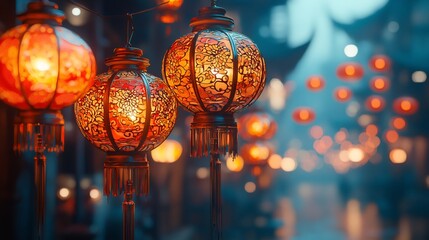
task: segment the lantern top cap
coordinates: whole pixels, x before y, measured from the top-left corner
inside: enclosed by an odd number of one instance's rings
[[[225,17],[226,9],[222,8],[215,5],[214,6],[204,7],[199,10],[199,16],[192,18],[189,25],[193,28],[193,31],[198,31],[208,29],[222,29],[231,30],[234,25],[234,20],[226,16]]]
[[[119,48],[115,48],[113,52],[114,52],[114,56],[106,59],[105,64],[110,68],[114,70],[132,69],[136,69],[145,71],[150,64],[148,59],[143,57],[143,50],[138,48],[130,47],[123,47]]]
[[[39,1],[35,2],[30,2],[27,6],[27,11],[17,16],[24,23],[32,24],[39,23],[48,23],[56,25],[61,25],[63,20],[65,19],[64,13],[58,9],[58,5],[54,3],[47,1]]]

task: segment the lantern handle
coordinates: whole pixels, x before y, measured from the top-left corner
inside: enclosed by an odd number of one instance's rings
[[[131,41],[135,30],[132,16],[133,16],[132,14],[128,13],[126,14],[127,18],[127,34],[126,47],[131,47]]]

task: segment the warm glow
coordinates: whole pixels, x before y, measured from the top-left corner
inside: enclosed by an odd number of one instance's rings
[[[257,159],[267,159],[269,156],[269,151],[268,147],[264,146],[253,145],[250,149],[249,153],[252,158]]]
[[[349,89],[345,87],[340,87],[335,90],[334,95],[337,101],[344,102],[350,99],[352,94],[350,90],[351,89]]]
[[[63,200],[68,199],[70,195],[70,190],[67,188],[60,188],[58,192],[58,197]]]
[[[47,71],[50,67],[50,64],[48,60],[43,58],[37,58],[39,59],[35,59],[33,63],[34,64],[34,68],[39,71],[43,72]]]
[[[284,159],[283,157],[281,164],[281,168],[286,172],[290,172],[294,171],[297,167],[297,163],[295,159],[289,157],[285,157]]]
[[[101,195],[99,190],[94,188],[95,189],[91,189],[89,193],[90,198],[94,200],[95,200],[99,199]]]
[[[405,100],[401,102],[400,105],[401,109],[404,111],[409,111],[411,108],[411,102],[407,100]]]
[[[373,57],[372,57],[370,61],[370,67],[371,67],[373,71],[387,71],[390,67],[390,60],[387,56],[381,55],[377,55]]]
[[[338,156],[339,154],[339,159],[343,162],[348,162],[349,160],[349,152],[346,150],[340,150]]]
[[[368,96],[366,103],[368,110],[376,112],[381,111],[384,107],[384,99],[382,97],[378,96],[370,96],[369,98]]]
[[[356,45],[352,44],[349,44],[345,46],[344,50],[344,54],[348,57],[352,58],[356,56],[358,53],[358,47]]]
[[[397,149],[392,149],[389,154],[389,157],[392,163],[399,164],[404,163],[407,159],[407,155],[406,151],[402,149],[396,148]]]
[[[356,71],[354,66],[350,65],[349,65],[345,67],[345,71],[346,75],[351,76],[353,76],[354,75]]]
[[[390,143],[394,143],[398,140],[399,136],[397,132],[398,131],[393,130],[388,130],[385,134],[385,136],[386,140]]]
[[[228,157],[226,161],[226,165],[229,170],[233,172],[239,172],[243,169],[244,165],[244,161],[242,157],[237,155],[235,158],[231,156]]]
[[[386,61],[383,59],[376,59],[374,63],[375,68],[377,69],[381,69],[385,68],[386,64]]]
[[[196,174],[197,178],[202,179],[208,178],[210,173],[208,169],[204,167],[201,167],[197,169]]]
[[[321,90],[324,86],[325,84],[323,78],[319,76],[311,76],[307,81],[307,86],[310,90],[315,91]]]
[[[298,123],[303,124],[307,124],[313,121],[315,117],[314,111],[309,108],[296,108],[292,114],[293,119]]]
[[[395,129],[400,130],[404,129],[406,127],[406,123],[405,119],[400,117],[395,117],[397,118],[393,118],[392,123],[392,125]]]
[[[376,77],[372,79],[371,79],[370,83],[370,87],[371,87],[373,91],[379,92],[383,92],[387,90],[389,88],[389,84],[390,84],[388,79],[384,77]]]
[[[346,140],[347,136],[347,134],[345,130],[341,130],[336,133],[334,139],[335,137],[335,142],[339,144],[340,144]]]
[[[376,136],[378,132],[378,127],[376,125],[372,124],[371,124],[367,126],[365,130],[366,133],[370,136]]]
[[[256,188],[256,184],[253,182],[247,182],[244,187],[244,188],[246,192],[251,193],[255,192]]]
[[[277,154],[275,154],[271,155],[268,159],[268,165],[273,169],[279,169],[281,166],[282,158],[281,156]]]
[[[178,141],[170,139],[166,139],[163,143],[153,150],[151,151],[151,155],[153,159],[155,162],[168,163],[172,163],[176,161],[180,158],[181,155],[183,150],[182,145]]]
[[[353,147],[348,150],[348,158],[351,162],[355,162],[356,163],[360,162],[364,159],[365,155],[364,151],[360,148],[356,147]]]

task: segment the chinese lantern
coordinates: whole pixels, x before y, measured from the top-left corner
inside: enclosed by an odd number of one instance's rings
[[[171,0],[166,3],[165,2],[167,1],[161,0],[157,0],[157,4],[159,4],[158,10],[159,10],[157,18],[163,23],[167,24],[171,24],[177,21],[178,17],[178,12],[177,14],[178,9],[182,6],[183,2],[183,0]]]
[[[94,145],[108,154],[104,166],[104,194],[117,196],[123,193],[125,197],[123,204],[124,227],[123,232],[124,239],[133,239],[134,225],[134,204],[132,200],[133,194],[140,195],[148,195],[149,187],[149,165],[146,154],[163,142],[170,133],[175,123],[177,112],[176,101],[164,81],[145,72],[150,61],[142,56],[142,50],[130,47],[116,48],[113,57],[107,59],[105,63],[109,68],[108,72],[98,75],[92,88],[81,98],[75,104],[76,121],[83,135]]]
[[[182,145],[178,141],[170,139],[168,139],[164,141],[164,142],[154,149],[151,152],[152,159],[156,162],[165,163],[172,163],[176,161],[180,158],[181,155],[183,150]]]
[[[18,17],[23,23],[3,34],[0,39],[0,82],[0,99],[12,106],[20,110],[15,120],[15,131],[14,150],[21,151],[34,150],[35,139],[37,134],[36,127],[40,130],[43,144],[48,152],[59,152],[63,150],[64,134],[64,122],[61,109],[74,103],[92,85],[96,66],[94,55],[86,43],[77,35],[61,25],[64,18],[63,12],[59,10],[56,4],[48,2],[33,2],[28,4],[28,11]]]
[[[307,87],[308,89],[314,91],[318,91],[324,88],[325,84],[325,83],[324,79],[320,76],[310,76],[312,77],[308,78],[307,83],[306,81]]]
[[[373,78],[372,78],[370,82],[370,86],[373,91],[378,92],[384,92],[389,89],[390,85],[390,83],[389,79],[384,77],[378,76]]]
[[[364,73],[364,69],[363,69],[362,65],[361,65],[357,63],[343,63],[345,64],[341,64],[337,69],[337,77],[342,80],[348,81],[352,81],[359,80],[363,77]]]
[[[374,55],[370,60],[369,65],[372,70],[378,72],[384,72],[389,70],[391,65],[390,60],[387,56],[383,55]]]
[[[226,10],[216,5],[216,1],[212,0],[210,7],[200,8],[199,15],[191,20],[192,32],[176,40],[165,54],[163,61],[163,75],[180,104],[195,115],[191,124],[191,157],[211,156],[211,162],[212,226],[212,238],[221,238],[220,197],[220,164],[219,155],[228,153],[235,155],[237,151],[237,128],[233,114],[237,111],[251,105],[260,95],[264,87],[266,78],[265,63],[257,47],[250,39],[243,35],[232,31],[234,21],[230,18],[225,16]]]
[[[378,112],[384,109],[385,103],[385,99],[380,96],[374,95],[369,97],[368,97],[366,101],[366,105],[367,109],[373,112]]]
[[[241,137],[246,140],[268,140],[272,138],[276,132],[277,128],[277,125],[275,121],[269,114],[265,113],[253,112],[255,113],[249,113],[242,116],[239,120],[239,126],[238,130]]]
[[[314,111],[310,108],[305,107],[301,107],[296,109],[295,109],[292,114],[292,117],[295,122],[302,124],[307,124],[311,122],[315,119],[315,115]]]
[[[352,93],[350,89],[346,87],[339,87],[335,89],[334,94],[335,99],[340,102],[345,102],[349,100],[352,96]]]
[[[417,112],[419,107],[418,101],[414,98],[410,97],[400,97],[396,99],[395,99],[393,103],[393,107],[394,111],[398,114],[407,115],[411,115]]]
[[[44,215],[46,175],[46,158],[44,154],[45,150],[49,152],[63,152],[64,136],[64,120],[60,110],[76,101],[92,85],[96,70],[95,58],[90,48],[79,36],[61,25],[65,15],[58,9],[58,5],[47,1],[29,3],[27,11],[17,17],[24,23],[5,32],[0,38],[0,99],[6,103],[20,110],[14,121],[14,150],[18,152],[29,151],[35,151],[35,171],[37,230],[38,238],[42,238]]]

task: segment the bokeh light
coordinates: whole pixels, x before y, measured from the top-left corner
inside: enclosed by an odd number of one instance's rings
[[[351,58],[355,57],[358,53],[358,47],[356,45],[352,44],[349,44],[344,47],[344,53],[347,57]]]
[[[239,172],[243,169],[244,165],[244,161],[242,157],[238,155],[234,157],[230,156],[229,155],[226,161],[226,165],[228,169],[229,170],[233,172]]]
[[[247,182],[244,186],[244,188],[247,193],[251,193],[255,192],[256,188],[256,184],[253,182]]]
[[[297,167],[297,163],[295,159],[290,157],[284,157],[281,162],[281,166],[282,170],[286,172],[290,172],[294,171]]]
[[[62,187],[64,188],[60,188],[58,191],[57,195],[59,199],[64,200],[68,199],[70,196],[70,190],[68,188]]]
[[[407,158],[407,154],[405,150],[398,148],[394,148],[396,149],[392,149],[389,154],[389,157],[392,163],[398,164],[402,164],[402,163],[406,162]]]

